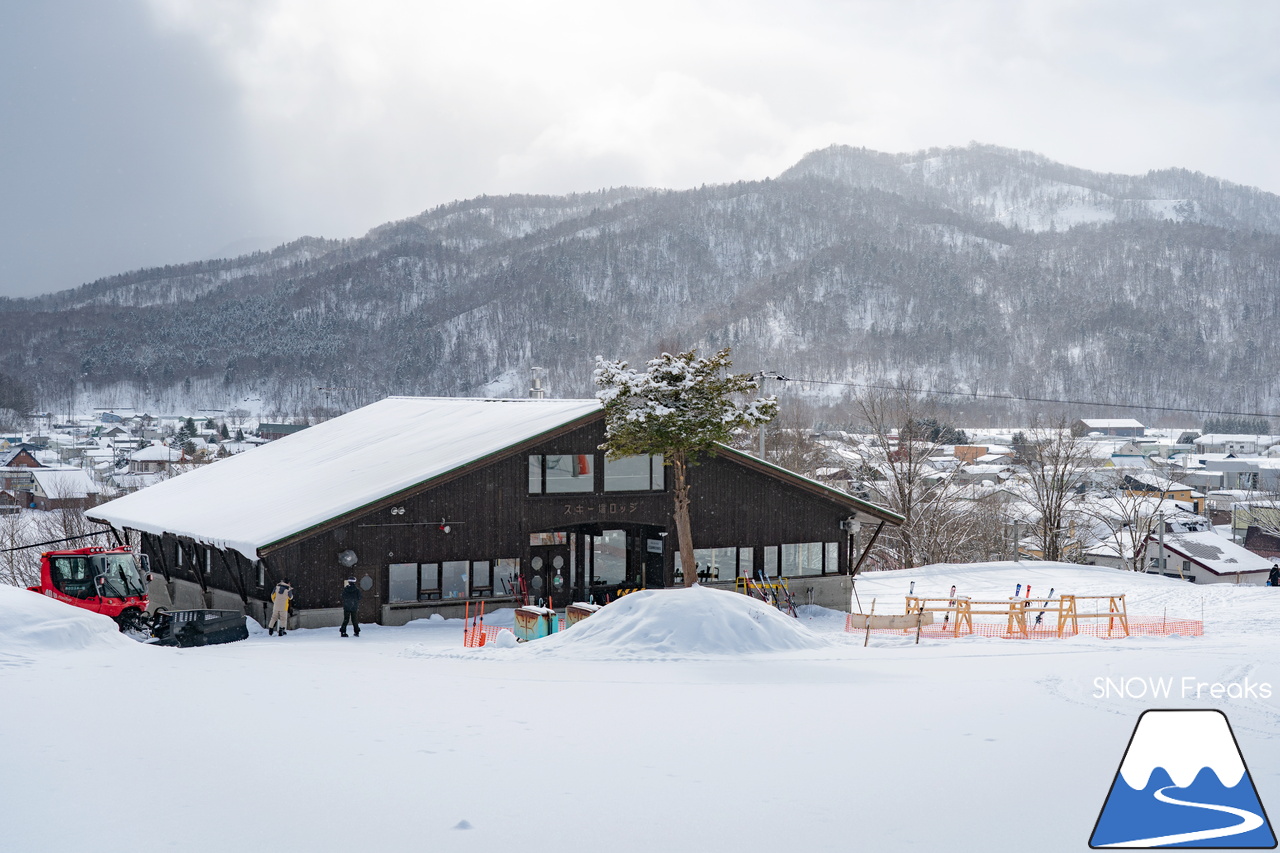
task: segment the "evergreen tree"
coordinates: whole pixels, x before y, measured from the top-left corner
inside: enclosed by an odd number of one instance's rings
[[[717,445],[729,443],[735,430],[762,425],[777,415],[777,397],[769,396],[741,403],[731,397],[759,388],[757,379],[748,374],[726,374],[732,365],[727,347],[709,358],[699,358],[695,349],[675,355],[665,353],[649,361],[645,373],[635,372],[623,361],[611,362],[597,356],[594,378],[606,413],[606,440],[601,446],[610,458],[661,453],[674,474],[674,512],[685,587],[697,580],[691,531],[688,467],[696,463],[700,454],[715,452]]]

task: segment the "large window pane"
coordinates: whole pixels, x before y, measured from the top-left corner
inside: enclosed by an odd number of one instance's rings
[[[597,583],[618,584],[626,582],[626,533],[622,530],[604,530],[600,536],[594,537],[594,575]]]
[[[824,546],[825,551],[824,568],[824,572],[830,574],[839,572],[839,543],[835,542],[827,542]]]
[[[420,599],[440,599],[439,572],[440,563],[421,564],[420,579]]]
[[[544,457],[545,463],[546,493],[573,493],[592,492],[594,488],[594,454],[573,454],[571,455],[549,455]]]
[[[401,564],[390,564],[389,569],[389,597],[391,602],[406,601],[416,601],[418,597],[418,565],[414,563],[405,563]]]
[[[695,549],[694,553],[700,574],[710,572],[710,581],[731,580],[735,577],[736,561],[736,548],[730,547],[729,548]]]
[[[629,456],[614,460],[605,459],[604,468],[604,491],[643,491],[651,489],[651,465],[649,456]]]
[[[447,561],[442,563],[441,580],[441,598],[446,599],[465,597],[467,592],[468,572],[468,561]]]
[[[769,577],[776,577],[778,573],[779,550],[777,546],[765,546],[763,550],[764,574]]]
[[[740,547],[738,550],[738,577],[754,577],[754,552],[753,548],[747,547]]]
[[[787,577],[816,574],[821,574],[822,568],[823,542],[788,544],[781,546],[781,552],[782,574]]]
[[[490,574],[491,566],[490,561],[472,561],[469,593],[472,597],[479,596],[490,596],[494,594],[494,582]]]

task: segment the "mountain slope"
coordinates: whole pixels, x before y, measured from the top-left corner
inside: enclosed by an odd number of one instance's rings
[[[809,155],[776,179],[676,191],[623,189],[563,197],[509,196],[454,203],[345,241],[300,240],[269,253],[118,276],[45,298],[0,301],[0,359],[36,383],[48,407],[77,388],[135,388],[135,406],[184,381],[212,390],[266,387],[295,407],[320,397],[317,386],[342,389],[344,407],[390,394],[524,393],[529,366],[546,367],[556,396],[588,394],[593,355],[644,359],[661,348],[733,345],[738,368],[830,381],[902,378],[944,389],[1262,411],[1277,400],[1269,366],[1280,353],[1267,332],[1280,310],[1280,197],[1178,170],[1133,177],[1086,172],[1023,152],[975,146],[899,156],[835,146]]]

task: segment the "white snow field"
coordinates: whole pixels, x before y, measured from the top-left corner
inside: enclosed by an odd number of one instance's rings
[[[122,641],[109,622],[20,590],[0,587],[0,844],[5,851],[647,851],[1084,851],[1139,714],[1149,708],[1219,708],[1227,714],[1263,804],[1280,814],[1280,588],[1204,586],[1101,568],[1049,563],[941,565],[865,576],[856,583],[862,605],[900,614],[911,581],[920,594],[1007,598],[1017,583],[1032,583],[1034,595],[1126,592],[1131,617],[1205,619],[1205,636],[1012,640],[978,637],[914,642],[914,636],[845,634],[843,614],[808,607],[796,621],[733,594],[701,589],[632,594],[561,635],[512,648],[462,648],[462,621],[428,620],[401,627],[366,626],[359,638],[340,639],[337,629],[307,630],[182,651]],[[1150,695],[1157,678],[1171,695]],[[510,624],[510,610],[489,619]]]

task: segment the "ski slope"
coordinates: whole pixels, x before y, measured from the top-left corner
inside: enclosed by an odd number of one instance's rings
[[[395,628],[367,626],[359,638],[340,639],[337,629],[292,631],[284,639],[257,632],[241,643],[191,650],[148,648],[84,626],[101,618],[64,608],[64,627],[51,603],[25,591],[0,588],[0,757],[0,848],[18,851],[136,851],[144,838],[149,849],[428,850],[614,851],[1084,850],[1140,712],[1149,708],[1221,708],[1228,716],[1263,804],[1280,812],[1280,589],[1195,585],[1095,567],[1039,563],[936,566],[863,576],[857,595],[879,613],[899,612],[912,581],[918,594],[1006,598],[1018,583],[1080,595],[1126,592],[1131,616],[1205,619],[1205,636],[1020,641],[978,637],[937,640],[844,634],[844,615],[813,607],[782,623],[750,602],[708,590],[660,592],[619,601],[561,636],[512,648],[463,649],[461,621],[426,620]],[[1274,685],[1270,698],[1210,698],[1211,684]],[[1152,697],[1150,685],[1164,683],[1173,695]],[[1189,677],[1201,696],[1178,693]]]

